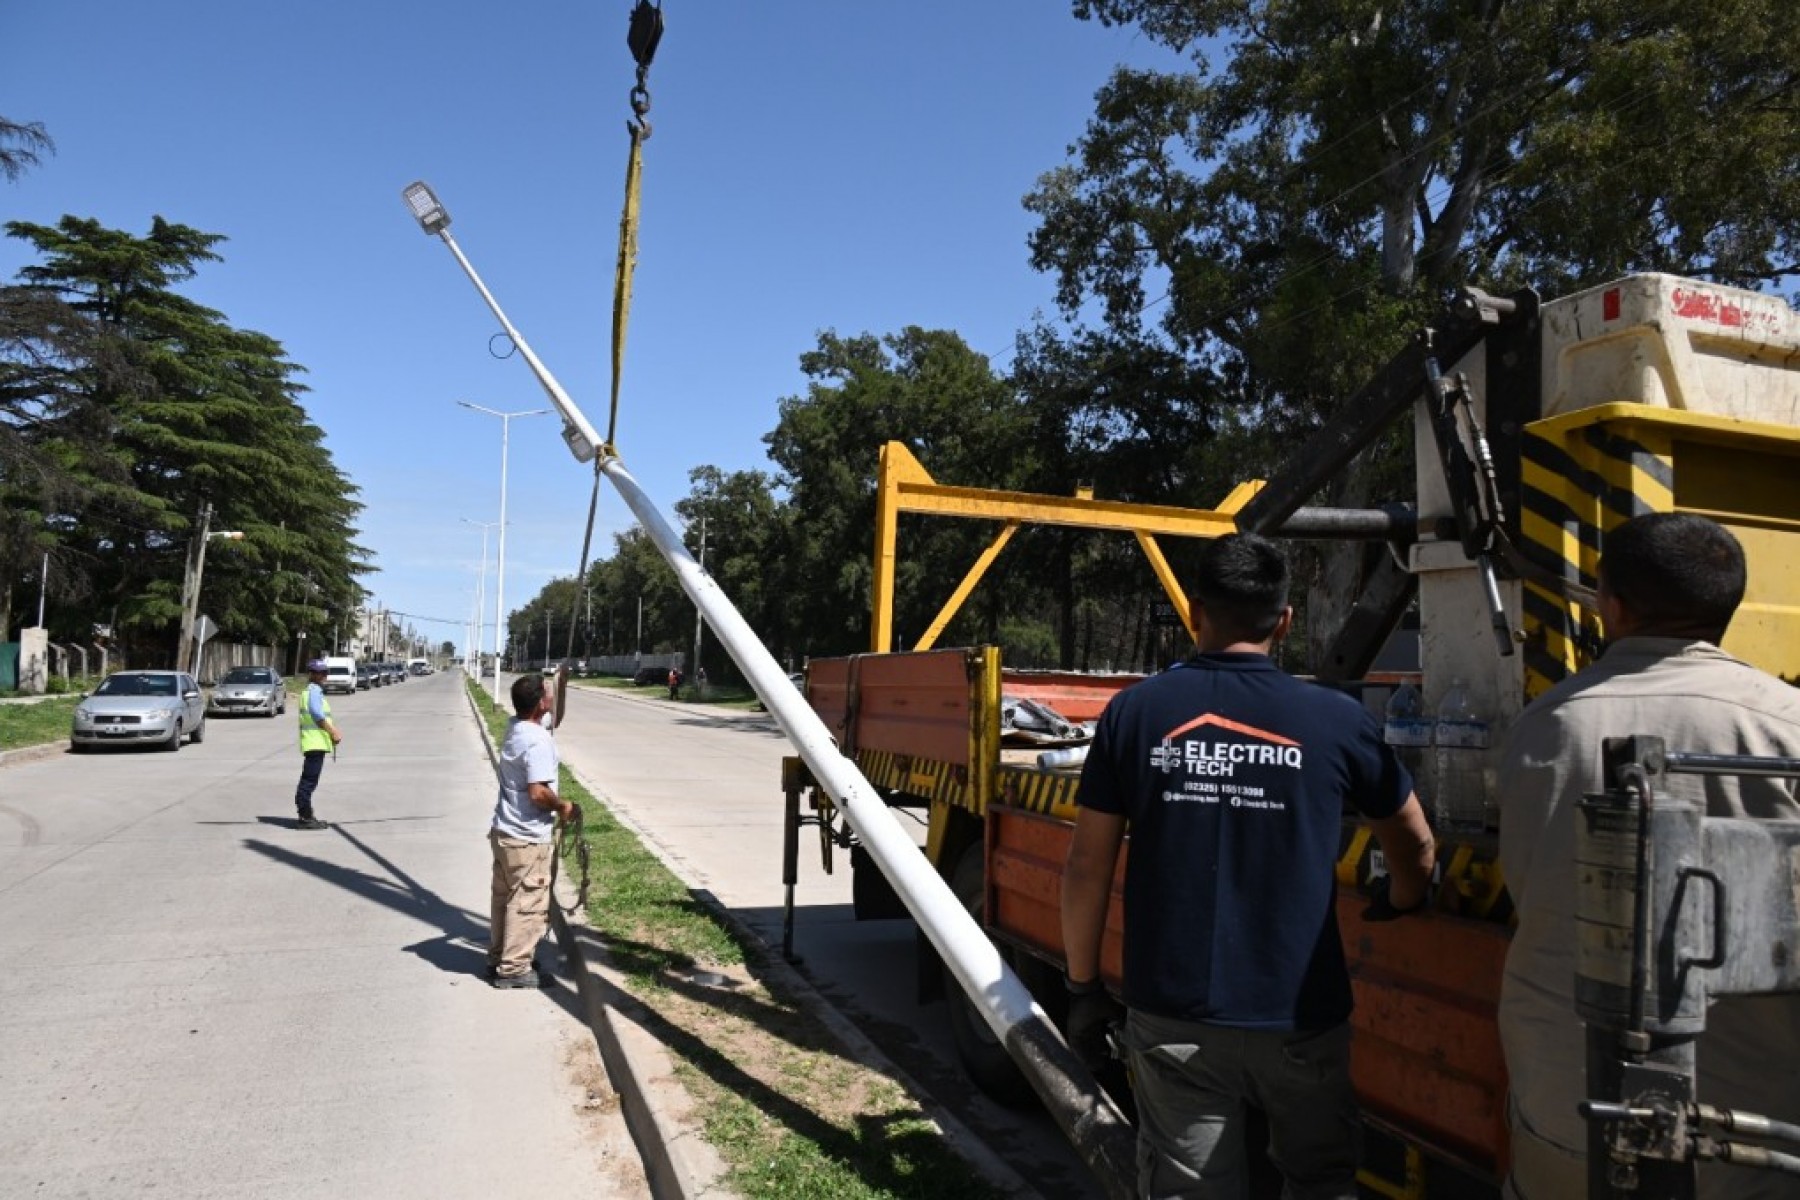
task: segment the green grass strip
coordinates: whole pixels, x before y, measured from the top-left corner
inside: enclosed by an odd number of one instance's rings
[[[12,750],[64,740],[70,736],[74,710],[79,701],[79,696],[69,695],[32,703],[16,703],[0,704],[0,750]]]
[[[674,1055],[678,1076],[704,1114],[703,1136],[729,1166],[724,1185],[748,1200],[990,1200],[1000,1194],[977,1177],[902,1087],[847,1057],[832,1035],[793,998],[780,993],[761,969],[771,952],[756,940],[742,937],[710,907],[701,902],[564,767],[561,776],[562,794],[582,807],[590,861],[589,921],[608,946],[609,964],[624,976],[625,988],[647,1007],[649,1029]],[[504,738],[507,719],[471,681],[470,688],[497,744]],[[719,971],[738,986],[709,986],[692,979],[695,971]],[[778,802],[777,781],[771,780],[771,803]]]

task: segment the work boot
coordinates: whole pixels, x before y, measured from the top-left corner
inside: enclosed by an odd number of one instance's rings
[[[497,989],[507,990],[514,989],[535,989],[544,986],[541,977],[535,970],[528,970],[518,975],[496,975],[491,981],[491,986]]]
[[[316,818],[310,809],[300,813],[295,828],[302,830],[323,830],[329,828],[327,823]]]

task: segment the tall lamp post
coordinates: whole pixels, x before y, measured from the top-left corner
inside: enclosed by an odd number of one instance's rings
[[[207,544],[212,539],[242,540],[245,534],[240,531],[209,531],[213,510],[210,502],[205,504],[200,515],[200,529],[198,535],[190,540],[188,561],[184,577],[181,623],[175,669],[179,671],[192,669],[197,673],[197,664],[191,669],[188,662],[194,641],[193,627],[198,616],[199,592],[203,575]]]
[[[473,650],[473,673],[476,680],[480,679],[479,665],[481,616],[484,606],[488,530],[498,527],[503,528],[502,522],[480,522],[467,518],[462,518],[463,523],[478,527],[483,531],[481,567],[476,590],[475,610],[476,614],[475,628],[468,644]]]
[[[457,404],[468,409],[500,418],[502,426],[502,439],[499,528],[496,576],[496,625],[495,646],[496,660],[493,693],[493,701],[497,707],[501,706],[500,682],[501,625],[504,620],[504,572],[506,525],[507,467],[510,419],[542,415],[550,410],[544,409],[503,412],[458,399]]]

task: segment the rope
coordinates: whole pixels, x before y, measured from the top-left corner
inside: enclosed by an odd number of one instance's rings
[[[576,577],[579,586],[573,595],[564,660],[573,657],[577,614],[580,610],[586,586],[585,581],[602,475],[600,460],[596,458],[593,484],[579,568]],[[562,719],[561,700],[559,695],[557,718],[559,724]]]
[[[575,815],[559,827],[552,859],[550,899],[567,917],[586,912],[589,890],[589,848],[585,837],[583,812],[579,805],[572,805]],[[578,897],[573,906],[562,906],[556,898],[555,887],[561,859],[568,852],[571,839],[573,839],[574,852],[579,873]]]

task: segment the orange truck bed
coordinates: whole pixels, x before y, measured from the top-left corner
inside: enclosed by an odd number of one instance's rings
[[[1366,1113],[1395,1134],[1446,1160],[1498,1177],[1505,1161],[1505,1071],[1496,1028],[1496,1007],[1508,933],[1504,924],[1437,913],[1374,925],[1361,920],[1366,900],[1353,885],[1340,885],[1337,910],[1354,989],[1352,1075]],[[996,802],[988,811],[987,911],[990,933],[1060,966],[1060,878],[1072,827],[1064,820]],[[1102,974],[1116,989],[1122,974],[1123,855],[1102,946]],[[1354,868],[1360,839],[1350,838],[1348,867]]]
[[[998,650],[989,647],[815,660],[808,665],[807,696],[848,755],[897,803],[930,803],[935,831],[940,812],[953,808],[980,819],[986,846],[985,921],[993,937],[1061,967],[1060,885],[1073,818],[1077,772],[1042,770],[1005,759],[1000,748],[999,713],[1001,694],[1043,701],[1072,721],[1094,719],[1113,695],[1139,677],[1001,671]],[[1353,1075],[1366,1112],[1377,1123],[1444,1160],[1496,1177],[1504,1168],[1506,1080],[1495,1020],[1501,970],[1509,934],[1491,852],[1463,844],[1446,847],[1446,883],[1440,892],[1442,911],[1377,925],[1363,923],[1357,883],[1367,879],[1371,854],[1368,835],[1351,821],[1345,828],[1338,909],[1355,991]],[[1102,956],[1102,973],[1116,988],[1121,970],[1122,899],[1117,878]],[[944,850],[934,835],[927,853]]]

